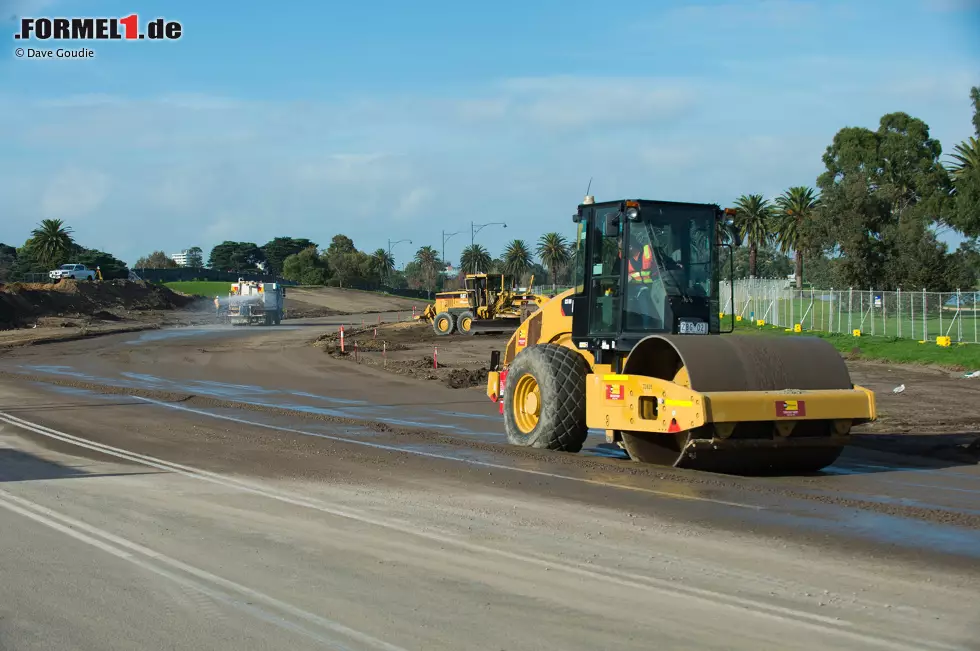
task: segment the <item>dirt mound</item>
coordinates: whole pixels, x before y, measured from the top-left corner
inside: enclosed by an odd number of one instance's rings
[[[479,369],[465,369],[461,368],[451,369],[446,378],[446,382],[448,386],[455,389],[486,385],[487,381],[488,368],[484,367]]]
[[[32,326],[42,317],[86,317],[104,320],[118,320],[124,313],[136,311],[170,310],[187,307],[200,299],[175,292],[164,286],[125,280],[94,282],[64,280],[56,284],[14,283],[0,286],[0,329],[5,329]]]
[[[423,310],[426,304],[424,300],[407,298],[388,294],[348,289],[321,287],[317,288],[304,287],[287,288],[287,299],[295,303],[305,303],[308,310],[314,307],[325,308],[336,313],[357,313],[403,311],[409,314],[414,307],[419,311]]]
[[[337,310],[315,306],[310,304],[296,301],[287,296],[285,302],[286,317],[290,319],[302,319],[326,317],[339,315],[344,313]]]

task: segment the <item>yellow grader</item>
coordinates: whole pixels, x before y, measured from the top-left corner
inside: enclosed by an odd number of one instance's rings
[[[604,430],[607,442],[618,444],[634,461],[733,474],[813,472],[833,463],[849,440],[851,427],[877,419],[874,392],[853,384],[839,352],[823,339],[803,336],[718,336],[734,331],[734,318],[723,331],[719,305],[719,258],[724,245],[716,243],[717,224],[733,211],[715,205],[641,200],[596,203],[588,196],[573,217],[578,226],[574,267],[575,287],[553,298],[520,324],[503,351],[492,351],[486,395],[499,404],[509,444],[570,452],[580,452],[590,429]]]
[[[436,293],[435,301],[415,318],[431,322],[437,335],[447,336],[457,332],[466,335],[473,335],[477,333],[504,333],[512,331],[521,320],[549,299],[531,292],[534,278],[531,278],[526,292],[517,292],[508,287],[506,277],[502,274],[481,274],[466,274],[464,288]]]

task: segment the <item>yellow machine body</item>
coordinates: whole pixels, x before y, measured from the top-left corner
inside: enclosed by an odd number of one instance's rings
[[[529,305],[536,308],[547,301],[548,297],[531,293],[532,277],[527,292],[515,292],[508,285],[506,277],[502,274],[466,274],[465,287],[457,290],[447,290],[436,294],[434,303],[427,306],[424,311],[414,318],[431,323],[437,335],[449,335],[455,332],[466,335],[495,332],[509,332],[522,317]]]
[[[680,334],[679,322],[691,318],[718,312],[707,299],[700,303],[686,295],[668,306],[684,311],[670,330],[634,331],[595,335],[588,329],[576,330],[575,319],[593,319],[595,302],[589,291],[591,264],[581,271],[579,286],[554,297],[517,325],[504,350],[492,353],[486,393],[503,414],[508,441],[516,445],[572,452],[579,452],[590,430],[604,430],[607,442],[618,444],[635,461],[717,472],[748,474],[816,471],[834,462],[849,441],[851,428],[877,419],[875,393],[852,383],[845,362],[827,340],[795,334],[763,336],[757,334],[721,336],[717,323],[694,334]],[[664,202],[624,202],[653,212],[652,223],[673,206],[702,208],[700,204],[671,204]],[[715,233],[711,220],[692,210],[706,232]],[[587,222],[580,225],[580,242],[585,240],[582,227],[597,228]],[[677,217],[667,217],[664,223],[685,224]],[[643,217],[628,216],[641,226]],[[675,227],[684,238],[688,228]],[[678,271],[677,282],[689,281]]]

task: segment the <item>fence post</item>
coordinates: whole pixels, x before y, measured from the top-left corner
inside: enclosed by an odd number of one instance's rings
[[[897,334],[898,338],[902,338],[901,305],[901,290],[899,286],[897,289]]]
[[[826,312],[826,304],[825,306],[826,301],[825,300],[821,300],[821,330],[823,330],[825,325],[824,316]]]
[[[921,294],[922,298],[922,327],[923,341],[928,341],[927,309],[927,302],[926,291],[924,287]]]
[[[943,327],[943,307],[942,294],[943,293],[939,292],[939,304],[938,308],[939,316],[939,330],[937,336],[944,336],[945,334]]]
[[[833,332],[833,318],[834,310],[835,292],[832,286],[829,293],[830,303],[828,311],[827,328],[827,332]]]
[[[917,339],[914,332],[915,327],[914,304],[914,294],[910,294],[910,319],[912,332],[911,335],[913,339]]]
[[[859,299],[861,318],[859,327],[864,334],[864,324],[866,316],[863,309],[864,302],[863,299],[863,290],[859,290]]]
[[[961,291],[958,287],[956,291],[957,305],[957,311],[956,315],[957,323],[957,341],[960,342],[962,341],[962,324],[961,301]]]
[[[836,332],[838,333],[842,332],[842,314],[843,292],[842,290],[839,290],[837,297],[837,327]]]
[[[848,316],[848,331],[849,333],[853,332],[852,321],[853,297],[853,287],[849,287]]]
[[[882,295],[882,312],[883,316],[882,321],[882,335],[887,337],[887,292],[883,290]]]
[[[811,285],[809,310],[810,312],[810,330],[815,330],[814,325],[814,321],[815,309],[813,308],[814,302],[814,290]]]
[[[871,334],[875,336],[875,300],[873,288],[869,290],[869,299],[870,305],[869,309],[871,314]]]

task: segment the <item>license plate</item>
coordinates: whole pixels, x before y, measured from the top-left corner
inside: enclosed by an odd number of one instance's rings
[[[679,333],[684,334],[700,334],[698,335],[708,334],[708,325],[706,322],[680,321]]]

